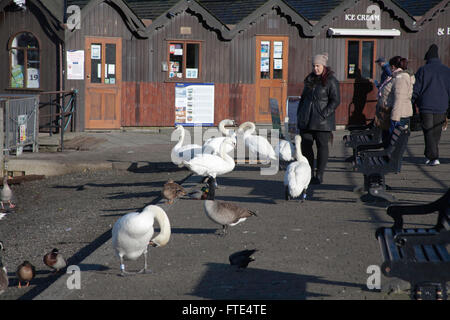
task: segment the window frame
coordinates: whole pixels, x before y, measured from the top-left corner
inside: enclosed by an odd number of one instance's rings
[[[358,64],[357,68],[359,68],[362,72],[362,48],[363,48],[362,44],[364,41],[373,42],[373,48],[372,71],[372,79],[376,79],[377,75],[377,70],[375,60],[376,60],[377,46],[377,39],[371,38],[346,38],[345,41],[345,71],[345,81],[351,82],[355,82],[357,80],[354,78],[349,78],[348,75],[348,56],[349,42],[351,41],[355,41],[359,42],[358,60]]]
[[[205,41],[199,40],[175,39],[166,39],[166,54],[167,68],[165,80],[167,82],[203,82],[202,71],[202,56],[203,42]],[[170,71],[170,45],[174,43],[183,43],[183,62],[182,66],[183,76],[182,78],[175,77],[171,78],[169,77]],[[199,44],[198,71],[198,78],[186,78],[186,61],[187,61],[185,53],[186,53],[186,49],[188,44]]]
[[[43,91],[41,78],[43,68],[42,67],[42,47],[40,39],[32,32],[27,30],[23,30],[14,34],[9,38],[8,45],[8,83],[7,90],[17,90],[24,91],[22,90],[33,91]],[[12,49],[20,50],[24,50],[24,86],[20,88],[11,86],[11,80],[12,72],[11,68],[12,60]],[[39,88],[28,88],[26,82],[28,78],[28,72],[26,67],[28,60],[28,50],[33,50],[33,51],[37,50],[39,54]],[[28,33],[32,35],[36,40],[38,44],[38,48],[12,47],[12,44],[15,38],[19,35],[23,33]]]

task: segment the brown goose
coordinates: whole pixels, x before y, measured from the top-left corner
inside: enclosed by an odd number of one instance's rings
[[[30,282],[35,276],[36,272],[35,268],[29,261],[25,260],[24,262],[17,267],[16,274],[18,278],[19,281],[18,288],[21,288],[21,282],[26,282],[26,287],[28,287]]]
[[[46,265],[52,269],[53,269],[55,273],[66,266],[67,264],[63,256],[60,254],[58,249],[54,248],[52,251],[44,255],[43,261],[45,265]]]
[[[207,194],[207,200],[204,201],[204,209],[207,216],[209,218],[214,222],[218,224],[222,225],[222,233],[218,233],[218,235],[224,236],[227,234],[227,230],[228,226],[234,226],[244,221],[249,217],[253,216],[257,216],[256,213],[245,208],[243,208],[233,203],[218,200],[214,200],[215,192],[214,182],[212,178],[208,183],[209,187],[209,191]]]
[[[169,204],[172,204],[174,200],[178,197],[186,195],[186,191],[185,190],[182,186],[175,182],[171,179],[169,179],[164,185],[162,192],[162,196],[166,199],[167,199]]]
[[[5,292],[8,287],[9,283],[8,277],[8,273],[6,267],[3,265],[1,251],[4,251],[3,243],[0,240],[0,295],[4,292]]]

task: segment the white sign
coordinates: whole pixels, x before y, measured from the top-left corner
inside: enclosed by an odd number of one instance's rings
[[[84,78],[84,50],[70,50],[72,51],[67,51],[66,55],[67,65],[67,79],[70,80],[83,80]]]
[[[27,83],[27,88],[39,88],[39,70],[35,68],[28,68],[27,71],[27,78],[28,76]]]
[[[101,59],[101,45],[93,44],[91,46],[91,59]]]
[[[439,27],[437,31],[437,35],[440,36],[450,35],[450,27],[444,28]]]
[[[198,78],[198,69],[196,68],[186,68],[186,78]]]
[[[177,83],[175,89],[175,125],[180,124],[193,126],[198,124],[205,125],[213,125],[214,121],[214,84],[208,83],[197,83],[193,84],[183,83]]]
[[[346,14],[344,15],[345,21],[353,21],[357,22],[366,21],[367,28],[370,29],[381,29],[381,11],[378,5],[371,5],[367,7],[366,13],[356,14]]]

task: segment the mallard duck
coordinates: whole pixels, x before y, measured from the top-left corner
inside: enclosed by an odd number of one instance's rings
[[[58,272],[65,267],[66,267],[67,263],[63,256],[56,247],[52,251],[44,255],[43,261],[45,265],[46,265],[52,269],[53,269],[55,273]]]
[[[235,121],[230,119],[223,119],[219,124],[219,131],[225,136],[219,137],[210,138],[204,142],[202,149],[202,152],[206,154],[212,154],[219,155],[220,151],[220,147],[222,143],[226,137],[230,137],[233,141],[233,145],[226,145],[225,150],[226,153],[229,153],[233,151],[236,145],[237,141],[236,133],[228,129],[225,129],[225,125],[235,125]]]
[[[5,251],[4,250],[3,242],[0,241],[0,295],[4,292],[5,292],[8,287],[9,283],[8,274],[6,267],[3,264],[2,260],[2,256],[1,251]]]
[[[248,148],[250,153],[253,154],[258,155],[259,159],[263,161],[277,160],[277,156],[272,146],[266,138],[262,136],[257,135],[253,135],[256,129],[255,123],[251,122],[245,122],[241,124],[238,130],[239,133],[243,134],[245,144]],[[249,128],[246,131],[245,128]]]
[[[296,198],[302,195],[302,202],[306,197],[306,191],[308,187],[311,180],[311,168],[307,159],[302,155],[301,150],[301,136],[297,134],[295,138],[296,154],[296,161],[291,163],[287,168],[284,176],[285,194],[286,200],[290,200],[292,198]]]
[[[136,273],[144,273],[148,272],[147,267],[147,255],[148,245],[155,247],[160,247],[166,245],[170,239],[171,231],[170,222],[167,215],[163,209],[154,205],[148,205],[140,212],[131,212],[118,219],[114,225],[112,231],[112,244],[116,254],[120,260],[120,265],[121,275],[134,274],[125,270],[124,259],[136,260],[144,254],[144,268]],[[158,222],[161,231],[156,237],[152,239],[154,232],[154,218]]]
[[[183,146],[185,135],[185,128],[181,125],[177,125],[175,130],[173,131],[172,135],[180,133],[179,139],[176,145],[172,148],[171,155],[171,161],[179,167],[183,167],[183,161],[190,160],[198,154],[202,154],[202,146],[195,144],[189,144]]]
[[[162,196],[166,199],[167,199],[169,204],[173,203],[174,199],[178,198],[178,197],[186,195],[186,192],[184,188],[173,180],[169,179],[164,185],[162,192]]]
[[[235,266],[239,269],[243,269],[247,267],[250,262],[255,261],[254,257],[252,257],[252,254],[259,250],[253,249],[251,250],[245,250],[234,253],[229,256],[229,259],[230,265]]]
[[[1,191],[1,205],[3,210],[4,208],[4,204],[6,201],[9,205],[9,208],[14,208],[15,206],[15,204],[11,202],[14,200],[14,196],[12,191],[10,187],[7,182],[7,181],[9,177],[8,176],[4,176],[3,179],[3,187]]]
[[[208,183],[209,185],[209,191],[207,194],[207,200],[204,201],[204,210],[208,218],[209,218],[214,222],[218,224],[222,225],[222,232],[217,234],[224,237],[227,233],[228,226],[234,226],[244,221],[249,217],[253,216],[257,216],[255,212],[239,206],[233,203],[218,200],[214,200],[215,194],[215,190],[214,183],[211,179]]]
[[[18,278],[19,281],[18,288],[21,288],[21,282],[27,282],[26,287],[28,287],[30,282],[35,276],[36,272],[35,268],[29,261],[25,260],[24,262],[17,267],[16,274]]]

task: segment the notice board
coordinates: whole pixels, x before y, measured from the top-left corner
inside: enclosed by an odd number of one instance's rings
[[[214,83],[177,83],[175,87],[175,125],[192,126],[213,126],[214,122]]]

